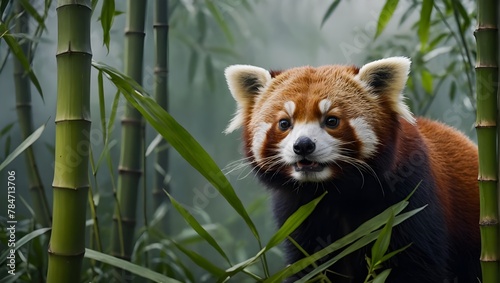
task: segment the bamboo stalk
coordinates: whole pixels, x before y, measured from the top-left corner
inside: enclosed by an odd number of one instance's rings
[[[155,46],[155,53],[156,63],[154,71],[155,76],[154,85],[154,96],[157,103],[166,110],[168,109],[168,32],[169,28],[168,23],[168,0],[155,0],[154,28]],[[170,191],[168,181],[166,179],[168,172],[168,160],[169,156],[167,148],[167,144],[163,138],[156,148],[155,161],[155,166],[152,195],[155,209],[159,207],[167,198],[162,190]]]
[[[88,169],[90,142],[89,138],[90,126],[90,73],[92,57],[90,39],[91,0],[59,0],[57,8],[58,30],[57,61],[57,93],[55,156],[55,166],[53,184],[53,226],[49,248],[49,260],[47,282],[75,282],[79,281],[83,257],[85,252],[85,227],[88,188]]]
[[[31,83],[26,71],[18,60],[14,60],[14,76],[16,99],[16,110],[23,140],[27,138],[33,131],[33,124],[31,100]],[[51,213],[43,185],[36,162],[32,147],[30,146],[24,152],[25,160],[27,168],[29,188],[33,203],[33,209],[36,221],[45,227],[51,227]],[[15,5],[16,14],[20,14],[16,21],[14,29],[15,33],[22,34],[29,34],[29,14],[23,8],[20,2],[16,0]],[[27,59],[31,62],[30,43],[27,39],[23,39],[19,44]]]
[[[477,114],[476,125],[478,140],[479,164],[479,172],[480,212],[481,252],[480,257],[483,283],[500,283],[499,264],[499,239],[498,204],[498,168],[497,145],[497,109],[498,61],[497,57],[498,47],[498,33],[497,22],[498,4],[497,0],[478,1],[478,26],[474,34],[476,38],[477,50],[476,77],[477,103]]]
[[[124,115],[122,118],[121,148],[118,180],[117,189],[117,200],[118,204],[116,204],[113,218],[112,241],[112,255],[126,260],[130,260],[133,246],[139,182],[142,175],[144,149],[144,140],[143,136],[144,130],[144,123],[141,114],[131,105],[127,103]],[[125,74],[133,79],[138,83],[142,85],[144,39],[145,35],[144,31],[146,8],[146,1],[140,0],[129,0],[127,3],[127,15],[125,37]]]

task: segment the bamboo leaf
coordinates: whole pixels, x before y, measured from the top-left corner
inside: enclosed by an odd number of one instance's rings
[[[177,150],[179,154],[209,181],[213,185],[244,220],[256,239],[260,241],[260,237],[254,224],[231,185],[216,163],[197,141],[167,112],[150,97],[141,95],[138,91],[145,93],[141,86],[130,78],[122,74],[113,68],[101,63],[93,62],[94,67],[104,72],[125,97],[145,118],[155,129],[159,133],[169,142],[171,146]]]
[[[161,135],[158,134],[151,142],[148,146],[145,153],[145,156],[148,157],[160,143],[163,139]]]
[[[7,26],[3,23],[0,22],[0,38],[3,38],[9,47],[11,51],[19,61],[27,73],[30,79],[38,91],[43,101],[44,100],[43,93],[39,82],[31,67],[29,62],[22,49],[16,40],[12,36],[8,31]]]
[[[215,5],[213,0],[205,0],[205,3],[208,9],[214,18],[228,40],[232,45],[234,43],[234,39],[232,34],[222,15],[219,10]]]
[[[0,17],[2,16],[5,10],[9,3],[10,2],[13,0],[1,0],[0,7]]]
[[[456,94],[456,82],[454,81],[452,81],[449,92],[449,97],[451,101],[454,101]]]
[[[373,283],[384,283],[390,274],[391,270],[392,269],[386,269],[376,276],[372,282]]]
[[[381,34],[392,17],[394,12],[398,6],[399,0],[386,0],[386,2],[379,16],[379,18],[377,24],[377,28],[376,32],[375,37],[376,38]]]
[[[312,213],[317,205],[323,198],[327,194],[326,190],[322,195],[310,202],[302,206],[290,216],[275,234],[271,238],[266,246],[267,251],[280,243],[301,225],[306,218]]]
[[[322,19],[320,27],[323,27],[324,23],[328,20],[335,10],[340,2],[340,0],[334,0],[329,6],[325,14]]]
[[[113,0],[104,0],[102,6],[100,18],[103,32],[103,45],[105,45],[107,49],[107,50],[109,54],[110,36],[110,32],[114,18],[115,14],[115,1]]]
[[[401,248],[396,250],[389,253],[385,255],[380,259],[379,263],[382,263],[386,261],[394,256],[399,253],[405,250],[413,244],[411,243]]]
[[[19,0],[24,9],[36,20],[39,26],[42,30],[46,30],[45,21],[44,17],[41,16],[37,11],[30,3],[29,1],[25,0]]]
[[[43,124],[22,142],[17,148],[12,151],[0,165],[0,171],[1,171],[11,162],[19,155],[30,146],[40,137],[43,132],[45,128],[45,124]]]
[[[375,231],[365,235],[342,251],[337,255],[323,264],[316,268],[301,279],[296,282],[299,283],[303,283],[307,281],[307,280],[324,271],[329,267],[342,258],[359,249],[367,245],[378,238],[381,232],[382,231]],[[418,208],[406,213],[397,216],[393,224],[395,226],[412,216],[420,211],[426,207]],[[328,246],[322,250],[330,248]],[[303,269],[305,267],[300,267],[301,269],[299,271]],[[293,273],[299,272],[297,270]]]
[[[434,3],[434,0],[423,0],[422,6],[421,8],[420,19],[418,23],[418,30],[417,32],[420,40],[421,48],[423,51],[425,49],[428,41],[431,22],[431,15]]]
[[[207,81],[209,85],[210,90],[213,91],[215,90],[215,86],[214,69],[211,57],[210,56],[206,56],[205,61],[205,75],[207,79]]]
[[[181,215],[188,224],[209,244],[230,264],[230,261],[227,255],[216,241],[203,227],[192,215],[191,213],[172,197],[169,193],[165,191],[171,201],[171,202],[174,207]]]
[[[20,248],[35,238],[41,235],[46,233],[48,231],[52,229],[50,228],[42,228],[33,231],[27,234],[17,241],[15,246],[13,249],[17,251]],[[10,249],[6,249],[1,255],[0,262],[0,264],[2,264],[6,261],[7,257],[10,252]]]
[[[11,136],[7,136],[5,143],[4,152],[4,156],[8,156],[9,153],[11,149]]]
[[[452,5],[454,10],[455,9],[459,11],[458,12],[462,18],[464,22],[460,25],[461,31],[461,32],[465,30],[470,26],[472,17],[468,14],[465,8],[460,1],[454,1]]]
[[[422,86],[424,90],[427,94],[431,94],[433,89],[433,77],[431,73],[427,70],[426,69],[422,69],[421,72],[422,82]]]
[[[323,271],[337,260],[353,251],[366,245],[377,238],[379,231],[373,232],[386,223],[391,214],[397,215],[394,221],[394,226],[395,226],[422,210],[426,206],[398,215],[408,204],[407,199],[395,204],[361,225],[354,231],[317,252],[290,265],[263,281],[268,283],[273,282],[280,282],[284,279],[298,272],[311,265],[323,257],[347,246],[338,256],[327,262],[328,264],[323,264],[311,272],[311,278],[318,273]]]
[[[100,115],[101,129],[103,136],[103,141],[106,141],[107,139],[106,117],[106,113],[105,106],[106,108],[105,101],[104,92],[103,79],[103,75],[101,71],[99,71],[98,74],[98,93],[99,103]]]
[[[11,122],[13,123],[10,123],[3,127],[0,131],[0,138],[1,138],[10,131],[15,124],[15,122]]]
[[[155,282],[174,283],[181,283],[181,281],[171,278],[151,270],[145,267],[134,264],[128,261],[123,260],[97,251],[85,248],[85,258],[96,260],[105,263],[128,271],[143,278],[151,280]]]
[[[381,231],[380,235],[379,236],[372,247],[371,251],[372,255],[371,254],[372,258],[371,257],[372,262],[371,267],[375,267],[381,263],[379,262],[385,254],[389,246],[390,241],[392,232],[392,228],[394,220],[394,215],[392,212],[391,214],[387,222],[387,223]]]
[[[209,260],[203,257],[197,253],[188,249],[187,249],[182,245],[179,244],[175,242],[172,242],[176,247],[190,258],[196,264],[212,274],[218,277],[224,276],[225,272],[225,271],[215,265]]]

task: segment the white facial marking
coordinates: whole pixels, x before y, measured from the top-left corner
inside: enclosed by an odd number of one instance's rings
[[[319,123],[297,123],[286,138],[279,143],[281,159],[288,165],[293,165],[303,159],[303,157],[296,154],[293,149],[294,144],[298,138],[304,136],[310,138],[315,144],[315,149],[313,153],[307,155],[307,159],[314,162],[323,163],[335,162],[341,158],[341,156],[338,150],[340,146],[341,142],[330,135],[321,127]],[[302,172],[292,171],[292,177],[299,181],[303,181],[320,182],[332,176],[332,171],[327,165],[321,172]]]
[[[252,145],[251,149],[256,161],[260,161],[262,158],[261,152],[264,145],[264,144],[268,130],[272,127],[270,123],[260,122],[254,134],[253,140],[252,141]]]
[[[288,101],[284,103],[284,108],[287,114],[291,117],[293,117],[294,111],[295,113],[296,106],[294,102],[292,101]]]
[[[372,156],[375,152],[378,144],[378,140],[376,135],[369,124],[367,123],[365,119],[361,118],[357,118],[350,120],[350,124],[353,128],[358,138],[362,142],[361,155],[362,158],[367,158]]]
[[[324,99],[319,102],[319,108],[322,114],[325,115],[327,113],[331,106],[331,101],[327,99]]]

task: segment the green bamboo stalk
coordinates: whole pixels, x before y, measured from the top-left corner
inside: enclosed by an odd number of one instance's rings
[[[154,96],[157,103],[164,109],[168,110],[168,28],[168,0],[155,0],[154,26],[155,48],[155,53],[156,63],[154,71],[155,76],[154,85]],[[169,156],[167,148],[167,144],[163,138],[157,146],[155,157],[155,167],[152,193],[155,211],[167,198],[163,190],[169,191],[169,183],[166,179],[168,172],[168,160]]]
[[[87,199],[89,186],[88,175],[89,151],[90,146],[89,135],[91,122],[90,113],[90,74],[92,53],[90,39],[91,0],[59,0],[57,8],[58,30],[57,61],[57,94],[55,156],[55,166],[53,184],[53,226],[49,248],[49,260],[47,282],[78,282],[80,275],[83,257],[85,252],[85,228]]]
[[[113,218],[112,241],[112,255],[126,260],[130,260],[133,246],[139,182],[142,173],[144,150],[144,123],[141,114],[131,105],[127,103],[124,115],[122,118],[121,148],[117,189],[117,204],[116,204]],[[146,8],[146,0],[129,0],[127,3],[127,13],[125,37],[125,74],[134,79],[137,83],[142,84],[144,39],[145,35],[144,31]]]
[[[480,218],[481,246],[481,252],[480,257],[483,283],[500,283],[499,249],[498,190],[497,123],[497,107],[498,63],[498,33],[497,22],[498,4],[497,0],[478,1],[478,26],[474,34],[476,38],[477,49],[476,78],[477,102],[477,114],[476,125],[478,140],[479,164]]]
[[[16,106],[17,114],[23,140],[27,138],[33,131],[33,123],[31,101],[31,81],[27,75],[27,71],[23,68],[22,64],[16,59],[14,62],[14,76],[16,99]],[[24,152],[27,169],[29,189],[33,203],[32,207],[35,214],[36,221],[45,227],[51,227],[51,213],[43,185],[36,162],[32,147],[30,146]],[[20,1],[15,1],[15,12],[19,15],[14,28],[14,32],[18,34],[29,34],[29,14],[23,8]],[[27,60],[31,62],[30,42],[25,39],[18,42]]]

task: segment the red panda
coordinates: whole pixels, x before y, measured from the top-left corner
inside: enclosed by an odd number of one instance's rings
[[[406,197],[418,186],[410,201],[409,210],[427,205],[425,209],[394,228],[389,250],[395,250],[411,243],[410,247],[386,263],[384,267],[393,269],[386,282],[406,283],[445,282],[477,282],[480,277],[479,264],[480,241],[478,224],[479,204],[477,177],[478,158],[476,145],[454,128],[423,118],[415,118],[405,103],[403,93],[411,63],[406,57],[393,57],[371,62],[361,67],[334,65],[318,67],[300,67],[278,72],[247,65],[234,65],[227,68],[225,74],[229,89],[237,104],[237,112],[226,130],[227,134],[242,126],[244,148],[248,159],[259,180],[270,189],[275,217],[280,226],[296,210],[324,192],[328,192],[310,216],[291,236],[307,253],[311,254],[354,230],[361,224]],[[326,274],[332,282],[364,282],[367,272],[365,256],[371,252],[367,247],[352,254],[331,266]],[[285,247],[288,264],[305,257],[303,253],[287,241]],[[288,282],[301,278],[304,274],[295,274]]]

